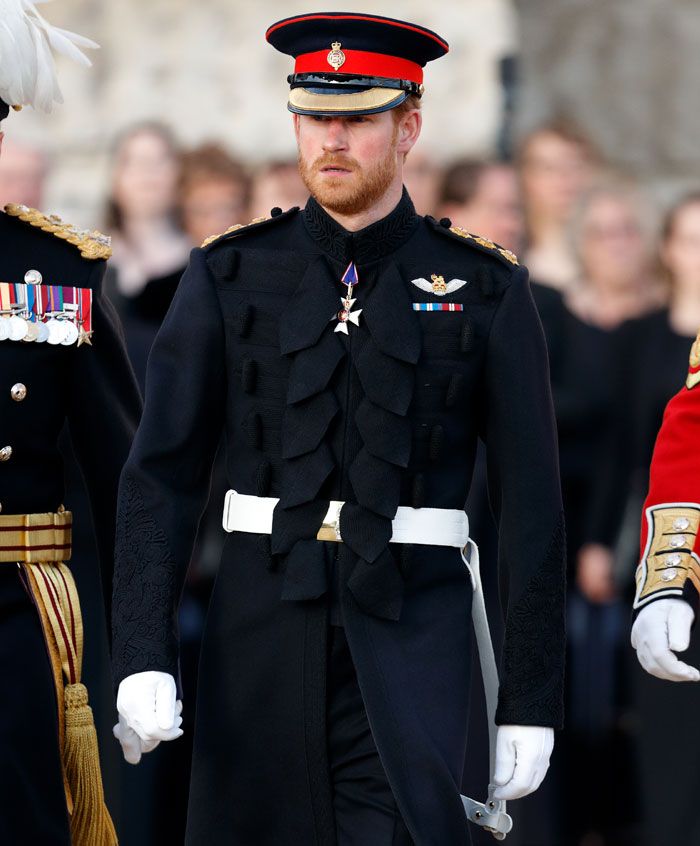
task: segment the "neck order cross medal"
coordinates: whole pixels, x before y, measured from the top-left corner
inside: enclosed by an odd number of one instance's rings
[[[359,319],[362,309],[351,311],[352,307],[356,301],[352,296],[354,286],[357,284],[358,280],[357,268],[354,262],[350,262],[341,280],[342,283],[347,285],[347,292],[345,296],[341,298],[342,308],[337,315],[338,323],[333,332],[341,332],[348,335],[348,322],[359,325]]]

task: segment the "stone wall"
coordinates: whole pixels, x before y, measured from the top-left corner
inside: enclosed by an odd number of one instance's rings
[[[286,78],[292,63],[264,42],[265,28],[275,20],[309,10],[308,4],[276,0],[256,4],[241,0],[59,0],[41,9],[51,22],[91,37],[102,45],[90,71],[61,61],[59,70],[66,103],[47,118],[27,110],[10,116],[5,127],[10,134],[38,143],[49,151],[53,163],[45,206],[80,224],[97,221],[108,179],[110,146],[117,132],[132,123],[149,117],[169,122],[184,145],[211,139],[222,141],[236,154],[251,162],[295,155],[289,115],[286,109]],[[502,106],[497,61],[515,48],[514,16],[510,0],[445,0],[431,5],[424,0],[403,0],[399,7],[387,0],[324,0],[323,9],[366,11],[413,20],[437,31],[451,43],[451,54],[427,68],[423,146],[443,161],[465,153],[489,153],[500,129]]]
[[[695,0],[515,0],[520,19],[521,85],[519,92],[518,128],[521,133],[552,117],[562,115],[575,120],[588,131],[611,162],[651,182],[668,195],[685,185],[700,184],[700,112],[697,107],[700,72],[700,4]]]

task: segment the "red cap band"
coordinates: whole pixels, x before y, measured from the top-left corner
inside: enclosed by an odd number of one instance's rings
[[[296,58],[295,73],[334,73],[405,80],[419,84],[423,82],[423,68],[416,63],[400,58],[378,53],[355,50],[342,50],[345,61],[335,69],[328,60],[329,54],[328,49],[300,55]]]

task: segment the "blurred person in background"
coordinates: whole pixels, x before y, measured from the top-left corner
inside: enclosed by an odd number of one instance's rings
[[[301,178],[296,161],[272,161],[259,168],[253,177],[251,189],[250,213],[253,218],[269,216],[271,209],[276,207],[286,210],[295,206],[304,207],[309,195],[308,191]]]
[[[114,256],[105,281],[108,292],[121,317],[130,359],[141,387],[145,391],[146,364],[151,347],[177,288],[191,249],[190,237],[180,227],[177,190],[180,180],[180,155],[171,132],[159,123],[143,123],[126,130],[118,140],[115,151],[111,194],[107,202],[106,225],[113,238]],[[133,846],[162,846],[183,841],[190,766],[193,709],[189,710],[185,741],[181,747],[164,750],[137,772],[122,769],[121,787],[124,807],[130,810],[122,816],[122,839]],[[200,597],[189,580],[184,591],[179,624],[183,633],[183,681],[187,686],[187,696],[193,698],[202,615]],[[197,568],[197,550],[193,554],[193,574]],[[201,602],[206,603],[209,591],[205,588]]]
[[[628,737],[622,721],[629,704],[624,682],[622,655],[626,645],[628,610],[613,591],[605,594],[590,590],[589,584],[571,571],[586,534],[599,483],[609,458],[604,447],[615,427],[616,397],[619,387],[615,379],[618,329],[629,318],[639,317],[658,306],[661,288],[654,274],[654,212],[648,200],[635,185],[610,176],[584,193],[571,218],[571,241],[578,264],[577,280],[566,294],[558,334],[551,349],[552,381],[559,436],[560,457],[571,581],[568,610],[569,649],[567,722],[562,745],[564,816],[564,842],[573,846],[590,842],[618,846],[639,843],[635,823],[634,770]]]
[[[541,127],[525,137],[520,147],[518,159],[527,224],[527,248],[523,257],[530,270],[532,278],[563,291],[575,281],[577,265],[567,234],[572,211],[578,199],[591,183],[598,165],[598,156],[590,140],[576,126],[563,122],[556,122]]]
[[[213,234],[222,232],[232,225],[247,222],[250,188],[250,181],[244,167],[217,144],[206,143],[182,155],[178,194],[182,226],[192,245],[198,247],[205,239]]]
[[[26,205],[32,208],[43,208],[44,185],[48,169],[47,158],[42,151],[28,144],[13,140],[6,140],[3,145],[3,153],[0,159],[0,209],[9,203]]]
[[[524,235],[524,216],[517,173],[510,163],[475,159],[462,159],[451,165],[444,174],[440,188],[436,217],[440,218],[447,217],[455,224],[470,232],[483,236],[516,253],[521,249]]]
[[[130,357],[141,386],[144,386],[146,361],[152,342],[169,306],[187,262],[191,243],[180,227],[177,211],[177,188],[179,176],[179,161],[177,148],[170,132],[165,126],[155,123],[144,123],[128,129],[118,140],[115,151],[111,193],[107,203],[106,228],[113,238],[113,257],[107,290],[122,319]]]
[[[632,578],[639,556],[640,516],[648,484],[650,461],[666,404],[682,384],[687,370],[688,351],[700,325],[700,190],[684,197],[668,211],[662,229],[660,256],[668,284],[668,305],[645,316],[631,321],[621,328],[618,340],[615,429],[609,441],[605,469],[588,540],[579,555],[578,579],[583,591],[595,601],[605,601],[619,593],[625,595],[625,606],[629,608],[634,587]],[[691,687],[661,683],[635,667],[634,699],[640,722],[638,751],[645,825],[652,846],[669,846],[700,841],[700,824],[693,803],[700,786],[698,763],[700,735],[697,725],[697,692]],[[700,640],[694,638],[685,661],[696,667],[700,662]],[[673,715],[673,732],[658,732],[658,714]],[[667,814],[672,805],[677,812]]]
[[[404,184],[413,200],[417,213],[425,215],[434,215],[438,201],[442,176],[441,170],[427,152],[422,149],[412,151],[406,158],[404,166]]]

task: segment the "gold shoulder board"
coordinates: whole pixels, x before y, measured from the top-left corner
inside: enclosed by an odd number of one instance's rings
[[[460,237],[469,240],[486,249],[499,254],[509,262],[515,265],[519,264],[517,257],[513,252],[502,247],[489,240],[473,234],[458,226],[451,226],[449,231]]]
[[[267,216],[262,216],[260,217],[256,217],[247,224],[235,224],[223,232],[208,237],[201,243],[201,249],[219,239],[234,232],[265,221],[271,218]]]
[[[89,260],[108,259],[112,254],[110,237],[95,230],[81,230],[74,226],[64,222],[56,215],[47,215],[37,210],[23,205],[9,204],[3,209],[6,213],[44,231],[48,232],[78,248],[82,257]]]

